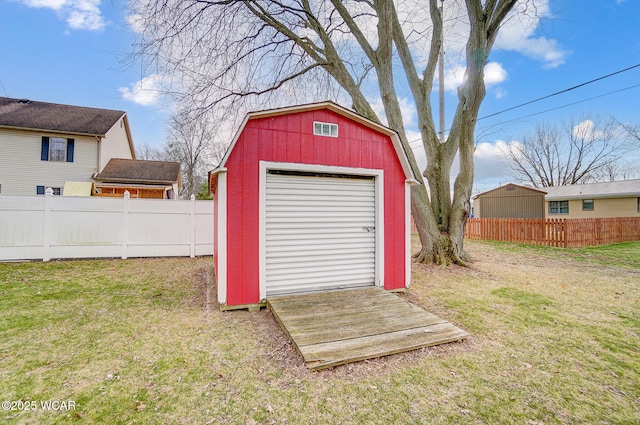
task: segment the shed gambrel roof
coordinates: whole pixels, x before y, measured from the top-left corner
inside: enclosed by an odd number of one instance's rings
[[[180,162],[141,160],[136,160],[112,158],[101,172],[93,178],[96,181],[118,183],[131,183],[170,184],[180,181]]]
[[[121,118],[127,114],[123,111],[113,110],[67,105],[12,98],[0,97],[0,127],[83,135],[102,136]]]
[[[473,199],[476,199],[480,197],[489,195],[502,189],[510,186],[515,187],[529,191],[537,193],[543,194],[547,193],[543,190],[534,188],[528,186],[518,185],[513,183],[509,183],[504,185],[484,192],[474,196]]]
[[[224,169],[227,160],[248,121],[255,119],[296,113],[326,109],[379,132],[390,137],[395,151],[408,181],[414,184],[420,184],[421,179],[413,171],[411,167],[406,153],[397,132],[381,124],[377,123],[331,101],[325,101],[316,103],[306,104],[260,111],[250,112],[246,115],[229,147],[225,155],[217,168],[209,172],[210,184],[212,176],[216,176],[219,171]]]
[[[610,198],[633,197],[640,197],[640,179],[630,180],[571,185],[552,187],[546,187],[542,189],[547,192],[545,200],[594,199],[592,198]]]

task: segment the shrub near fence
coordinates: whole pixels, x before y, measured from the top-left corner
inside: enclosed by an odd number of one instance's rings
[[[465,238],[489,240],[519,243],[558,247],[576,248],[580,247],[640,240],[640,217],[623,217],[621,218],[566,219],[525,219],[503,218],[476,218],[468,219],[465,228]]]

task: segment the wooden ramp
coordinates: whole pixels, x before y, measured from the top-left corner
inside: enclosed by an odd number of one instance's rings
[[[335,291],[269,298],[266,302],[278,321],[291,338],[310,369],[316,370],[357,361],[389,355],[435,345],[461,340],[469,336],[469,334],[448,322],[404,300],[395,294],[376,287]]]

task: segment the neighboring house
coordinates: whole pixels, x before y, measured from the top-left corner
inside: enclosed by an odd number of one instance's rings
[[[545,214],[544,209],[544,191],[525,186],[522,186],[511,183],[480,194],[473,198],[473,212],[475,218],[544,218]]]
[[[181,187],[180,166],[179,162],[121,159],[113,158],[107,164],[102,171],[93,178],[94,184],[94,195],[101,196],[122,197],[125,191],[129,191],[131,198],[177,199]]]
[[[595,218],[618,217],[640,217],[640,179],[619,181],[542,188],[548,193],[545,197],[545,218]]]
[[[510,184],[485,192],[474,197],[474,217],[479,218],[597,218],[620,217],[640,217],[640,180],[625,180],[620,181],[548,187],[538,189]]]
[[[136,159],[126,112],[58,104],[19,99],[0,97],[0,172],[0,194],[25,195],[44,194],[45,187],[51,187],[57,195],[64,194],[65,182],[81,182],[90,183],[93,175],[102,171],[111,158]]]

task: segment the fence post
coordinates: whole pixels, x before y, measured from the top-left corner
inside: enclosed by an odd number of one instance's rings
[[[190,257],[195,259],[195,249],[196,227],[196,198],[193,193],[190,197],[190,208],[191,206],[190,213]]]
[[[53,192],[52,188],[48,187],[45,191],[44,204],[44,216],[43,239],[43,261],[46,262],[51,260],[50,252],[51,233],[52,221],[52,202]]]
[[[127,259],[127,251],[129,231],[129,224],[128,215],[129,211],[130,191],[126,190],[123,197],[123,204],[122,227],[122,238],[121,236],[122,244],[122,259]]]

